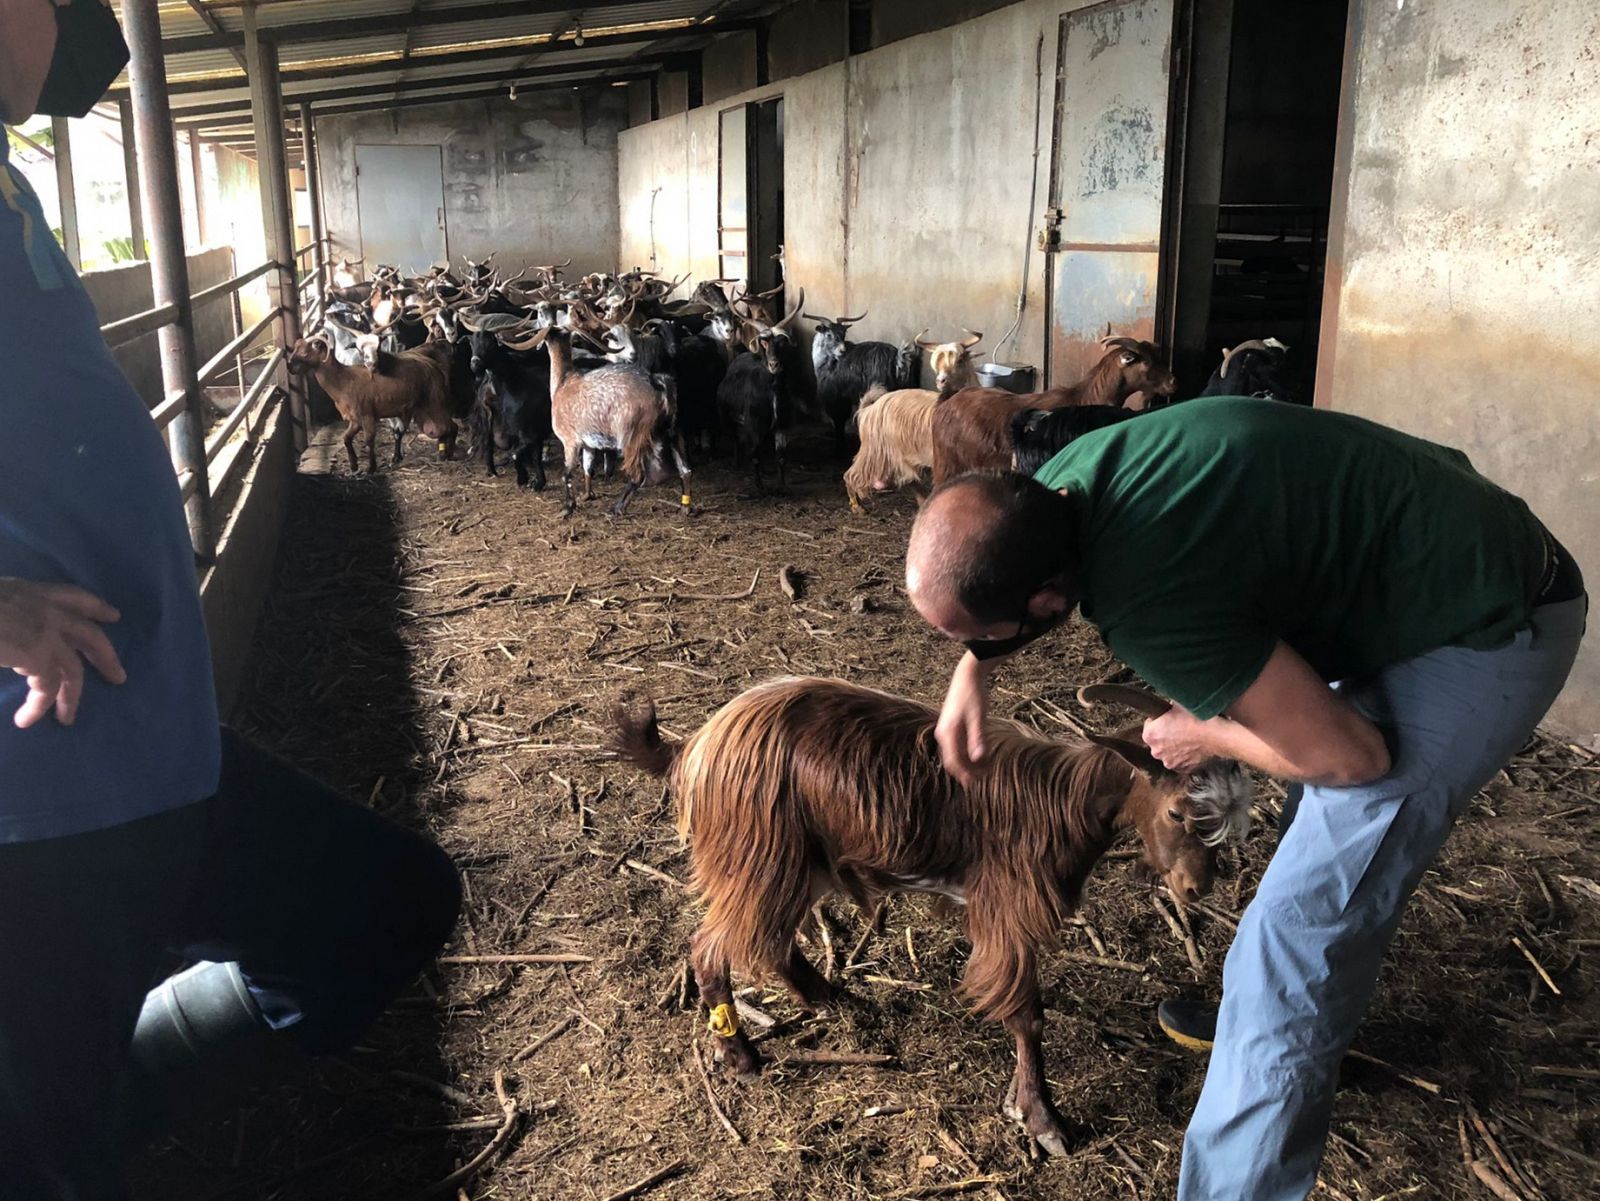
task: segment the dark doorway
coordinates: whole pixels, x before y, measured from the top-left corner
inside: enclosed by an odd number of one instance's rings
[[[776,98],[751,104],[749,113],[750,155],[749,193],[752,215],[750,281],[753,290],[766,291],[784,282],[780,254],[784,241],[784,196],[783,173],[784,134],[783,99]]]
[[[784,237],[783,172],[783,100],[779,98],[740,105],[720,113],[719,247],[722,277],[746,281],[752,292],[766,291],[784,282],[780,254]]]
[[[1182,396],[1196,393],[1220,361],[1222,350],[1251,339],[1276,338],[1288,346],[1301,397],[1309,402],[1316,364],[1348,0],[1302,0],[1291,6],[1272,0],[1193,0],[1182,119],[1187,137],[1177,168],[1183,209],[1176,228],[1177,252],[1172,262],[1171,343]]]

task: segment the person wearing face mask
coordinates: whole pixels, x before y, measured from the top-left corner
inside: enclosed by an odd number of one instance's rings
[[[1341,1060],[1374,990],[1381,960],[1411,893],[1473,795],[1525,742],[1564,686],[1585,629],[1587,600],[1578,566],[1522,501],[1475,472],[1464,454],[1348,415],[1247,398],[1203,398],[1078,438],[1029,478],[1008,472],[957,477],[933,492],[916,519],[907,552],[907,588],[920,615],[965,646],[935,731],[945,768],[962,781],[985,770],[986,684],[1002,662],[1080,609],[1116,655],[1176,703],[1142,728],[1147,745],[1166,769],[1186,773],[1219,756],[1294,782],[1277,850],[1241,920],[1224,968],[1221,1007],[1169,1000],[1157,1011],[1161,1027],[1184,1047],[1212,1052],[1204,1088],[1185,1137],[1178,1201],[1301,1201],[1315,1185]]]
[[[138,1126],[204,1088],[209,1067],[275,1060],[284,1044],[317,1053],[349,1046],[397,991],[409,983],[449,936],[460,899],[457,873],[437,846],[349,802],[220,725],[194,562],[177,482],[163,440],[103,342],[94,308],[54,239],[38,202],[0,142],[0,337],[5,338],[0,410],[0,630],[0,754],[0,1195],[39,1201],[112,1201],[123,1197],[123,1150]],[[0,118],[86,114],[128,60],[119,27],[103,0],[0,0]],[[175,961],[200,962],[162,983],[161,972]]]

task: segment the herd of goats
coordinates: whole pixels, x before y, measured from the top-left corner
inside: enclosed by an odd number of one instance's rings
[[[620,515],[638,488],[677,475],[684,509],[691,504],[689,447],[703,455],[731,445],[737,465],[748,457],[759,492],[764,464],[775,461],[781,486],[786,483],[786,449],[803,380],[794,322],[800,315],[815,323],[811,354],[817,404],[831,423],[841,452],[853,436],[859,445],[844,481],[852,508],[873,493],[943,481],[966,470],[1010,467],[1031,472],[1077,436],[1171,402],[1176,382],[1148,341],[1107,336],[1099,362],[1077,384],[1026,394],[977,385],[975,355],[980,333],[941,343],[919,336],[902,345],[849,339],[850,326],[864,318],[803,315],[804,288],[792,310],[783,312],[783,288],[744,294],[729,280],[704,280],[683,300],[670,299],[681,284],[642,270],[563,281],[564,264],[536,267],[505,279],[489,261],[468,263],[462,277],[441,266],[411,279],[384,265],[358,281],[355,264],[342,260],[324,299],[321,329],[298,342],[288,362],[291,373],[313,375],[348,424],[342,440],[357,471],[356,435],[365,436],[368,471],[375,470],[375,439],[380,422],[395,428],[394,462],[413,421],[438,444],[441,457],[453,456],[458,426],[465,423],[491,475],[498,454],[509,454],[519,486],[545,487],[544,447],[553,435],[564,451],[565,514],[576,509],[575,474],[589,499],[596,470],[621,473],[625,485],[612,511]],[[1229,349],[1202,394],[1290,396],[1285,346],[1269,338]],[[935,388],[920,388],[922,355],[928,355]]]
[[[1185,776],[1159,769],[1132,726],[1115,736],[1047,737],[1010,723],[990,729],[991,772],[959,785],[930,752],[937,712],[923,702],[837,680],[788,678],[761,683],[736,696],[681,742],[663,736],[652,705],[620,705],[613,715],[615,747],[623,758],[670,783],[705,914],[692,940],[683,996],[695,987],[723,1069],[741,1075],[759,1070],[762,1055],[742,1024],[764,1016],[734,996],[730,973],[778,977],[805,1010],[835,1002],[841,989],[804,957],[795,938],[822,893],[843,892],[871,911],[887,893],[938,892],[962,905],[971,950],[961,989],[974,1008],[1014,1035],[1016,1066],[1002,1110],[1048,1153],[1068,1153],[1073,1138],[1055,1107],[1043,1062],[1039,958],[1074,908],[1091,869],[1123,829],[1137,831],[1145,861],[1180,905],[1199,900],[1213,883],[1216,847],[1247,832],[1254,790],[1237,764],[1214,761]],[[356,471],[355,435],[365,433],[370,472],[379,422],[397,425],[395,461],[412,420],[451,454],[458,422],[466,421],[492,474],[498,452],[509,451],[520,484],[544,485],[543,446],[553,433],[564,448],[567,514],[576,506],[572,476],[581,472],[586,496],[601,459],[616,458],[625,484],[615,512],[643,485],[675,472],[690,505],[688,446],[713,450],[719,434],[755,466],[775,458],[781,476],[800,373],[794,327],[805,297],[785,313],[781,292],[729,295],[722,280],[701,283],[687,300],[670,300],[678,284],[641,271],[562,283],[560,266],[538,268],[536,280],[503,279],[485,262],[458,278],[441,268],[412,280],[380,267],[369,281],[337,280],[326,296],[323,328],[294,347],[290,369],[313,374],[349,423],[344,440]],[[851,343],[851,318],[813,319],[815,394],[843,446],[854,429],[860,444],[845,479],[852,506],[872,493],[984,468],[1032,470],[1081,433],[1123,420],[1171,401],[1176,382],[1148,342],[1109,336],[1097,365],[1076,385],[1025,395],[974,385],[975,332],[948,343]],[[1227,351],[1205,392],[1289,397],[1284,346],[1266,339]],[[1082,690],[1080,700],[1161,713],[1167,703],[1140,689],[1102,683]],[[937,388],[918,389],[922,353],[930,355]]]

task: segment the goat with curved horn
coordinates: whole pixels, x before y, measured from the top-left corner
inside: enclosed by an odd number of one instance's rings
[[[943,343],[926,339],[929,329],[925,327],[913,340],[914,345],[919,349],[923,351],[932,351]]]
[[[1137,339],[1124,336],[1107,336],[1100,339],[1100,344],[1107,349],[1122,349],[1137,353],[1142,352],[1143,344]]]
[[[1271,349],[1266,341],[1258,339],[1253,339],[1241,343],[1231,348],[1224,348],[1219,374],[1222,378],[1226,378],[1232,358],[1242,352],[1250,350],[1260,350],[1265,351]]]
[[[964,350],[969,350],[981,343],[984,335],[980,332],[975,332],[963,327],[963,333],[968,335],[958,343]]]
[[[804,304],[805,290],[802,286],[799,290],[798,299],[794,308],[790,313],[773,326],[774,332],[786,332],[796,317],[800,315]]]
[[[1161,717],[1171,710],[1169,702],[1147,689],[1121,684],[1092,684],[1079,689],[1077,694],[1080,702],[1091,707],[1102,704],[1119,704],[1133,709],[1150,717]]]

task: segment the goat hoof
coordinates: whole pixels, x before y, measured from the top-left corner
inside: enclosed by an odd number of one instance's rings
[[[754,1079],[761,1071],[762,1062],[758,1052],[746,1042],[739,1040],[715,1038],[713,1057],[727,1074],[743,1080]]]
[[[1068,1132],[1066,1126],[1048,1102],[1037,1097],[1026,1111],[1017,1101],[1017,1082],[1014,1075],[1008,1087],[1002,1108],[1003,1114],[1039,1145],[1042,1150],[1049,1155],[1062,1156],[1069,1154]]]

